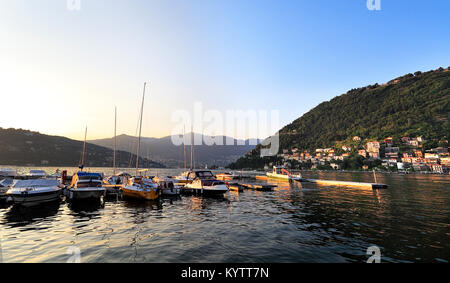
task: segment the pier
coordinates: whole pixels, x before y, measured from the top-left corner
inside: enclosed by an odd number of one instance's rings
[[[376,189],[384,189],[388,188],[388,185],[384,184],[372,183],[354,182],[348,181],[325,180],[311,179],[306,179],[303,181],[307,182],[314,183],[318,185],[330,186],[347,187],[367,188]]]

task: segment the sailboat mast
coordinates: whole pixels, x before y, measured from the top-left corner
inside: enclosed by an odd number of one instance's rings
[[[191,141],[190,156],[191,154],[190,159],[191,159],[190,162],[190,170],[193,170],[193,142],[194,144],[193,137],[193,126],[191,126],[191,139],[190,143]]]
[[[114,136],[114,149],[113,166],[113,174],[115,177],[116,173],[116,147],[117,143],[116,138],[116,134],[117,118],[117,107],[115,107],[115,119]]]
[[[136,162],[136,176],[138,176],[139,162],[139,153],[140,149],[141,133],[142,128],[143,110],[144,102],[145,98],[146,82],[144,84],[143,96],[142,100],[140,117],[139,128],[139,134],[137,147]]]
[[[185,127],[184,125],[183,132],[183,137],[184,153],[184,169],[186,170],[187,167],[185,166],[187,166],[186,161],[186,146],[185,131]]]

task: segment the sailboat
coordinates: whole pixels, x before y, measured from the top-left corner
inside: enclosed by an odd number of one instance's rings
[[[102,181],[103,177],[101,173],[91,173],[83,172],[85,159],[86,145],[87,131],[87,127],[86,127],[84,144],[80,163],[79,167],[80,171],[74,174],[72,178],[72,181],[68,189],[68,196],[70,200],[96,199],[99,199],[104,196],[106,192]]]
[[[193,161],[193,134],[193,129],[191,126],[191,138],[190,145],[191,143],[190,154],[190,169],[181,173],[182,174],[176,177],[175,178],[176,182],[182,184],[187,184],[192,183],[193,179],[189,177],[192,172],[194,168]],[[185,127],[183,133],[184,154],[184,166],[186,170],[186,148],[185,131]]]
[[[139,134],[137,147],[136,160],[136,172],[135,177],[129,178],[127,183],[122,185],[122,193],[123,197],[126,197],[143,200],[154,200],[159,198],[161,194],[161,191],[158,184],[149,179],[142,176],[138,176],[139,171],[139,161],[141,133],[142,127],[142,122],[144,106],[145,97],[146,83],[144,83],[144,88],[142,101],[141,108],[139,126]]]
[[[108,177],[104,179],[104,183],[106,184],[106,194],[109,195],[116,195],[120,192],[121,188],[120,186],[122,185],[124,181],[123,172],[119,173],[121,174],[116,174],[116,167],[117,135],[117,106],[115,109],[115,114],[114,135],[114,143],[113,164],[113,175]]]

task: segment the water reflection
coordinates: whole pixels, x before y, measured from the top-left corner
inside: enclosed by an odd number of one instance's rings
[[[274,191],[264,192],[246,190],[240,193],[231,191],[223,197],[216,198],[196,196],[184,196],[177,198],[163,198],[157,201],[114,200],[95,204],[72,203],[25,212],[9,207],[0,208],[0,228],[3,235],[4,253],[8,261],[43,261],[66,262],[66,248],[72,245],[80,247],[84,262],[298,262],[365,262],[367,258],[366,251],[369,246],[376,245],[382,249],[382,262],[445,262],[449,260],[450,248],[448,226],[450,222],[450,190],[445,189],[448,185],[448,177],[383,175],[379,174],[378,180],[389,185],[388,190],[366,190],[309,184],[274,182],[278,187]],[[312,178],[319,178],[370,182],[373,175],[358,173],[320,173],[310,172]]]
[[[57,214],[59,210],[60,206],[60,202],[52,202],[50,203],[42,204],[31,207],[16,206],[12,206],[4,215],[3,221],[0,224],[13,228],[20,227],[28,227],[25,229],[20,230],[23,231],[28,229],[33,230],[47,229],[50,227],[41,225],[43,223],[48,222],[54,218]]]

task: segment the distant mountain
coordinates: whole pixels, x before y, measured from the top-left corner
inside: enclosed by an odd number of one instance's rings
[[[203,145],[196,145],[194,148],[194,160],[197,167],[208,165],[224,166],[232,162],[236,161],[239,157],[253,149],[259,142],[258,140],[238,140],[222,136],[214,137],[215,140],[221,140],[226,144],[227,139],[232,140],[234,145],[214,145],[210,146],[203,143]],[[141,146],[140,155],[144,157],[149,156],[151,159],[170,167],[184,167],[184,145],[178,146],[173,144],[171,136],[160,138],[141,138]],[[125,135],[117,136],[117,149],[124,151],[135,153],[136,151],[137,138],[132,136]],[[108,139],[92,140],[88,141],[90,143],[109,148],[113,148],[114,138],[106,138]],[[187,161],[188,167],[190,160],[190,145],[189,138],[191,134],[187,132],[186,137],[186,149]],[[210,136],[203,136],[199,134],[195,134],[194,139],[210,138]]]
[[[26,130],[18,129],[6,129],[0,128],[0,164],[5,165],[32,166],[78,166],[81,158],[83,142],[69,139],[64,137],[46,135]],[[87,143],[86,148],[85,167],[112,167],[113,161],[113,150],[105,147]],[[128,167],[130,157],[130,153],[122,151],[117,151],[117,167]],[[141,167],[149,167],[157,168],[164,167],[162,164],[148,160],[144,158],[140,158]],[[135,164],[136,156],[133,154],[133,160],[132,168]]]
[[[296,148],[303,150],[332,147],[339,143],[344,143],[353,137],[358,136],[364,139],[383,140],[387,137],[392,137],[398,141],[405,136],[411,137],[422,136],[429,141],[424,149],[438,146],[439,140],[448,140],[450,131],[449,125],[450,105],[450,69],[440,68],[432,71],[410,74],[394,79],[383,85],[377,84],[351,90],[348,92],[329,101],[322,103],[287,126],[280,130],[280,150]],[[261,146],[259,144],[256,148],[229,166],[233,168],[262,168],[271,158],[260,159]]]

